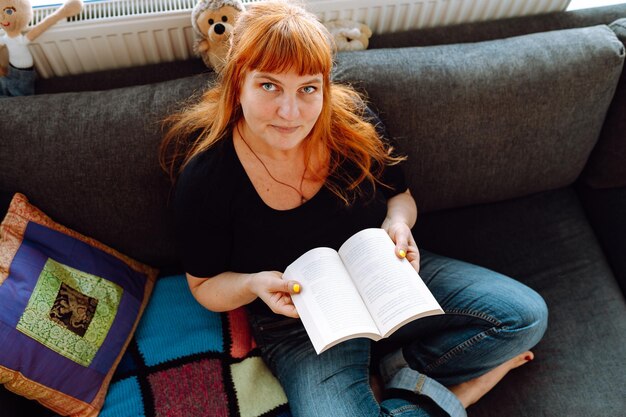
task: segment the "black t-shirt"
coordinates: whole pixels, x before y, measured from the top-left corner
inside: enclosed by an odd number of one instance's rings
[[[393,189],[378,185],[374,188],[368,183],[363,184],[363,195],[348,207],[341,200],[325,187],[301,206],[288,210],[275,210],[266,205],[256,191],[236,154],[231,137],[227,137],[192,159],[185,168],[178,181],[174,201],[175,220],[185,271],[197,277],[211,277],[224,272],[252,273],[271,270],[282,271],[299,256],[312,248],[324,246],[336,249],[353,234],[365,228],[380,227],[386,215],[387,199],[407,189],[405,178],[400,166],[396,165],[385,168],[381,180]],[[257,314],[272,314],[262,301],[257,300],[249,306]]]

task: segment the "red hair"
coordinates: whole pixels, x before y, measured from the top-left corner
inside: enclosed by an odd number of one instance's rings
[[[294,71],[300,75],[323,74],[323,102],[322,111],[306,141],[306,151],[319,150],[319,157],[329,161],[329,175],[324,184],[347,204],[364,179],[375,185],[385,165],[396,163],[402,159],[390,156],[391,149],[383,143],[372,124],[364,118],[366,107],[364,98],[350,87],[333,83],[330,78],[333,63],[334,43],[331,35],[315,16],[302,8],[284,1],[265,1],[251,4],[239,16],[232,34],[232,44],[224,67],[219,74],[217,83],[207,90],[198,102],[166,119],[167,130],[161,145],[160,162],[173,181],[189,160],[226,136],[242,115],[239,98],[245,76],[252,70],[270,73]],[[348,176],[339,168],[347,161],[359,173],[355,178]]]

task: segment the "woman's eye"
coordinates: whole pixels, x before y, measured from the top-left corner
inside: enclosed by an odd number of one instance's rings
[[[9,8],[4,10],[7,15],[11,15],[13,14],[13,10]]]
[[[302,88],[302,91],[306,94],[311,94],[318,90],[316,89],[318,88],[311,86],[306,86]]]
[[[272,83],[271,83],[267,82],[269,83],[264,83],[261,85],[264,90],[267,91],[274,91],[276,90],[276,86]]]

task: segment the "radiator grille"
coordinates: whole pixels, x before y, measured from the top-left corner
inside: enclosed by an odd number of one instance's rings
[[[39,76],[44,78],[188,59],[192,56],[193,34],[191,26],[190,13],[197,0],[104,0],[85,3],[81,14],[59,23],[44,33],[30,46]],[[366,23],[375,34],[404,30],[551,12],[564,10],[571,0],[307,0],[306,7],[319,16],[320,20],[350,19]],[[54,11],[55,7],[34,8],[33,24],[38,22]],[[262,0],[242,0],[246,4]]]
[[[347,19],[359,21],[368,24],[374,33],[382,33],[419,28],[423,28],[494,19],[559,11],[565,10],[570,1],[566,0],[403,0],[392,1],[378,0],[361,0],[357,1],[343,0],[338,1],[328,0],[308,1],[310,10],[316,13],[323,22],[338,19]]]
[[[158,1],[140,0],[110,0],[85,3],[82,13],[67,20],[71,22],[86,20],[96,20],[114,18],[126,16],[139,16],[148,14],[173,12],[182,11],[190,11],[198,1],[194,0],[162,0]],[[35,8],[32,23],[36,23],[40,21],[55,10],[55,7]]]

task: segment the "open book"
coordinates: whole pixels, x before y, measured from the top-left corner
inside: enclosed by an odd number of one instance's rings
[[[291,296],[315,349],[318,354],[345,340],[361,337],[377,340],[387,337],[406,323],[422,317],[444,313],[437,301],[409,262],[396,256],[392,240],[384,230],[371,228],[363,230],[350,237],[340,248],[338,252],[330,248],[320,247],[308,251],[287,267],[282,279],[299,281],[302,285],[301,293]]]

